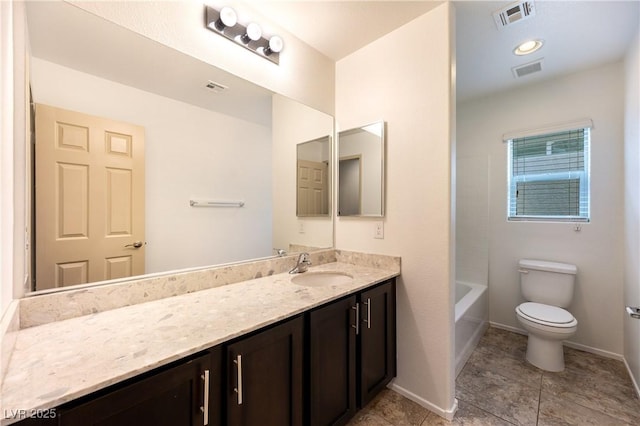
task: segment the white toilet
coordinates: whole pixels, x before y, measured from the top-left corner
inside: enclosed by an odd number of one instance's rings
[[[578,322],[571,313],[564,309],[572,302],[575,280],[577,269],[575,265],[545,261],[524,259],[519,261],[520,282],[522,294],[527,301],[516,307],[516,315],[518,320],[528,332],[528,341],[526,358],[528,362],[541,369],[554,372],[564,371],[563,341],[576,334]]]

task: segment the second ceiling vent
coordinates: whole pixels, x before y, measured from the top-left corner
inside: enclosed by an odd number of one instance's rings
[[[542,71],[542,64],[543,60],[542,59],[512,68],[512,70],[514,77],[519,78],[523,77],[527,75]]]
[[[493,13],[494,20],[499,30],[501,30],[506,27],[529,18],[536,15],[533,1],[523,1],[515,3]]]

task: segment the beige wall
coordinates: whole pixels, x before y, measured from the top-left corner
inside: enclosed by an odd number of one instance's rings
[[[578,321],[578,330],[571,342],[608,355],[620,356],[623,351],[621,302],[622,298],[623,182],[623,102],[624,92],[622,63],[615,63],[548,81],[485,97],[458,105],[458,155],[465,161],[475,157],[478,161],[478,181],[471,183],[473,176],[459,182],[460,186],[473,185],[475,195],[488,199],[488,241],[490,308],[490,322],[521,331],[513,310],[522,301],[517,270],[517,260],[523,258],[545,259],[576,264],[578,268],[577,283],[573,302],[569,308]],[[506,221],[507,149],[502,140],[502,134],[512,131],[539,128],[554,124],[573,121],[590,117],[594,124],[591,134],[591,223],[583,224],[581,232],[575,232],[571,223],[511,222]],[[460,252],[473,250],[467,246],[481,240],[484,212],[480,212],[476,231],[468,241],[462,231],[457,238]],[[458,198],[458,210],[463,211],[475,209],[474,199]],[[459,229],[474,228],[473,214],[459,217]],[[485,272],[479,264],[475,274],[481,275]],[[477,184],[482,181],[489,183],[485,188]]]
[[[453,25],[452,6],[446,3],[339,61],[336,70],[336,119],[339,130],[353,128],[380,120],[387,121],[387,195],[384,239],[373,239],[375,220],[338,217],[336,225],[336,247],[343,249],[402,256],[402,274],[398,282],[397,296],[398,344],[398,375],[393,384],[395,389],[443,416],[449,416],[455,408],[453,370],[453,318],[452,261],[450,249],[453,244],[450,214],[452,135],[451,63]]]
[[[625,217],[624,250],[624,293],[623,304],[640,307],[640,174],[640,48],[640,30],[628,52],[625,64],[625,131],[624,140],[625,200],[624,213]],[[634,378],[637,391],[640,395],[640,321],[625,315],[624,324],[624,353],[625,359]]]
[[[0,280],[0,318],[15,295],[21,293],[28,268],[25,253],[26,218],[27,214],[23,200],[27,189],[25,137],[28,125],[28,91],[26,81],[28,63],[27,50],[28,45],[24,15],[24,3],[2,2],[2,82],[2,115],[0,129],[2,136],[2,150],[0,156],[1,163],[0,167],[2,191],[0,218],[1,259]]]

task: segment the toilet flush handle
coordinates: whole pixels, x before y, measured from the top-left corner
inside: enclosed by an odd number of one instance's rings
[[[518,269],[518,272],[524,274],[528,274],[529,272],[528,270],[522,269]]]

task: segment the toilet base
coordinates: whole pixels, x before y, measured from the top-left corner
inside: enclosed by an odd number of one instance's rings
[[[563,344],[563,340],[551,340],[539,337],[532,333],[529,333],[528,338],[526,357],[526,360],[533,365],[543,370],[554,372],[560,372],[564,370],[565,366],[564,361]]]

